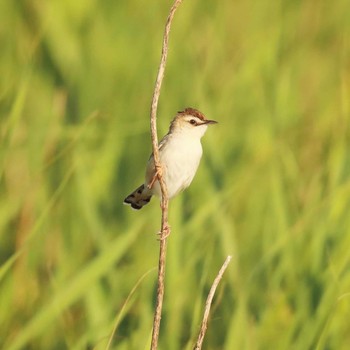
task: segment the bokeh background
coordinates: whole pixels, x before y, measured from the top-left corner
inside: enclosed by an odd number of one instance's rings
[[[197,336],[206,297],[214,277],[228,254],[233,258],[215,297],[204,349],[348,349],[350,342],[350,41],[350,2],[346,0],[267,1],[241,0],[233,1],[185,0],[176,14],[171,33],[168,63],[160,99],[158,118],[159,136],[164,135],[175,112],[189,106],[198,108],[209,118],[220,121],[203,138],[204,155],[192,187],[171,202],[170,213],[171,234],[168,244],[165,303],[159,345],[162,350],[191,349]],[[160,225],[160,210],[156,199],[138,213],[122,205],[123,198],[143,181],[144,170],[151,148],[149,129],[150,103],[159,62],[163,30],[171,1],[22,0],[18,1],[2,0],[0,4],[0,160],[0,348],[6,349],[105,349],[114,326],[116,330],[110,349],[149,349],[156,287],[156,269],[159,244],[155,238]]]

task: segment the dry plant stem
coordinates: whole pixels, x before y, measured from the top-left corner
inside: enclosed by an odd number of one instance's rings
[[[164,291],[165,264],[166,258],[166,239],[170,232],[168,221],[168,202],[169,202],[167,190],[162,174],[162,167],[159,156],[157,130],[156,121],[157,109],[161,86],[164,75],[168,50],[168,46],[170,29],[173,17],[177,8],[181,4],[182,0],[175,0],[167,19],[163,40],[161,59],[152,100],[150,117],[151,115],[151,131],[153,154],[155,166],[155,170],[158,175],[158,179],[161,189],[162,194],[161,203],[162,215],[160,237],[160,247],[158,271],[158,279],[157,294],[156,307],[154,316],[152,337],[151,346],[151,350],[156,350],[158,346],[158,342],[160,325]]]
[[[212,302],[216,289],[231,259],[231,256],[228,256],[226,259],[219,272],[213,283],[207,298],[206,302],[205,309],[199,334],[195,347],[192,349],[196,350],[200,350],[202,347],[203,341],[207,328],[209,315]]]

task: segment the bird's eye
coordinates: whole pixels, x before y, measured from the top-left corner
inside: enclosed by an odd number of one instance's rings
[[[195,125],[197,124],[195,119],[191,119],[190,122],[190,124]]]

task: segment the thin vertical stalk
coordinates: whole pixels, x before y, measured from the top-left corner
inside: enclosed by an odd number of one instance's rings
[[[166,255],[167,237],[170,232],[168,221],[168,208],[169,200],[166,186],[162,174],[162,166],[160,160],[158,146],[157,127],[156,123],[157,117],[157,109],[160,92],[165,70],[168,51],[169,35],[172,21],[177,8],[181,4],[182,0],[176,0],[171,8],[166,22],[163,40],[162,53],[153,95],[152,100],[150,116],[151,132],[152,144],[155,169],[160,186],[162,195],[161,202],[162,216],[161,221],[160,242],[160,246],[158,270],[158,279],[157,294],[156,307],[154,316],[152,337],[151,346],[151,350],[156,350],[158,346],[158,342],[162,310],[164,293],[164,283],[165,275]]]
[[[213,298],[217,287],[231,259],[231,256],[227,256],[227,257],[214,281],[210,290],[206,301],[204,313],[200,330],[197,341],[193,349],[194,350],[200,350],[202,347],[203,342],[206,331],[208,326],[208,322],[210,310]]]

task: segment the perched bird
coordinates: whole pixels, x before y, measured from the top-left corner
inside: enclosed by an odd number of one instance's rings
[[[202,154],[202,146],[200,141],[207,129],[208,125],[217,123],[216,121],[207,119],[201,112],[193,108],[187,108],[183,111],[179,112],[172,121],[168,132],[159,143],[159,151],[160,161],[162,165],[162,174],[167,190],[169,199],[175,196],[180,192],[189,186],[193,179],[198,167]],[[156,172],[152,153],[149,159],[146,170],[145,178],[145,182],[133,192],[125,198],[124,204],[130,204],[132,208],[139,210],[150,201],[153,195],[161,196],[161,191]]]

